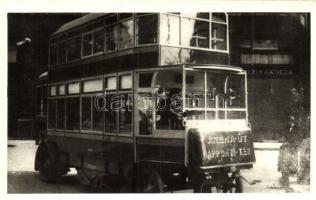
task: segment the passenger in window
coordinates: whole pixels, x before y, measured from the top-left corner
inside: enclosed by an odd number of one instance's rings
[[[171,88],[169,94],[170,104],[169,113],[168,111],[169,119],[169,123],[172,130],[182,130],[184,129],[183,125],[183,121],[182,102],[182,98],[181,89],[179,88]]]
[[[139,131],[140,135],[151,135],[152,120],[151,113],[149,110],[141,110],[143,109],[139,110]]]
[[[179,130],[183,130],[183,126],[182,123],[183,119],[182,106],[182,98],[181,89],[179,88],[172,88],[168,90],[161,88],[158,89],[157,108],[157,116],[156,114],[157,128],[160,129]]]

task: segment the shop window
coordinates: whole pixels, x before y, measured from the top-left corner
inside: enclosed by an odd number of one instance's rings
[[[105,35],[104,30],[99,30],[93,33],[93,53],[95,54],[100,53],[104,51],[104,43]]]
[[[82,116],[81,114],[82,118],[81,121],[82,125],[82,129],[86,130],[90,130],[91,128],[91,123],[92,125],[91,120],[91,97],[83,97],[81,103],[82,101]]]
[[[48,110],[49,114],[48,119],[48,129],[55,129],[56,127],[56,100],[49,100],[48,103],[48,107],[49,105]]]
[[[84,81],[83,84],[83,91],[84,93],[91,92],[98,92],[103,90],[103,83],[102,79],[95,79],[97,80],[92,80]]]
[[[107,91],[112,91],[117,89],[117,81],[116,76],[112,76],[114,77],[107,77],[105,78],[105,82],[106,86],[105,87]]]
[[[58,99],[57,102],[57,129],[59,129],[63,130],[65,127],[65,100],[63,99]]]
[[[122,90],[131,89],[132,87],[132,77],[129,73],[128,75],[121,75],[120,78],[120,83],[119,81],[120,85],[120,89]]]
[[[114,25],[108,26],[106,29],[106,51],[113,51],[117,50],[117,41],[118,39],[117,32],[118,34],[117,30],[117,26],[115,23]]]
[[[50,65],[56,65],[57,63],[57,56],[58,52],[57,54],[58,49],[56,44],[51,44],[50,49]]]
[[[213,23],[212,22],[211,31],[212,35],[210,36],[212,37],[211,42],[211,47],[212,49],[221,50],[227,50],[227,27],[225,24]]]
[[[78,94],[80,91],[80,86],[79,82],[75,82],[77,83],[70,83],[66,86],[68,86],[67,90],[68,88],[68,94]]]
[[[73,98],[67,98],[66,103],[66,120],[67,118],[66,126],[67,130],[79,130],[80,128],[80,99],[79,97],[75,97]]]
[[[134,26],[133,19],[130,20],[124,21],[119,23],[119,49],[123,49],[130,48],[134,45],[133,44]]]
[[[158,19],[158,15],[146,15],[148,16],[144,16],[136,18],[136,28],[135,32],[136,38],[136,44],[139,45],[150,44],[157,43],[157,37]]]
[[[180,31],[179,29],[180,25],[180,17],[171,15],[161,14],[160,21],[160,41],[162,44],[173,45],[179,45],[179,41]]]
[[[182,18],[181,25],[181,45],[183,46],[187,46],[205,48],[209,48],[209,22],[187,18]]]
[[[88,33],[88,34],[83,35],[83,56],[88,56],[92,54],[93,44],[92,37],[92,33]]]
[[[59,42],[58,49],[58,64],[62,64],[66,62],[66,42],[61,42],[60,44]]]
[[[68,42],[68,49],[67,53],[68,53],[67,59],[68,61],[72,61],[78,59],[80,59],[81,55],[81,37],[75,37],[77,38],[70,39]]]
[[[105,107],[105,102],[104,100],[100,98],[96,103],[96,99],[98,98],[93,97],[92,104],[92,130],[97,131],[103,131],[104,121],[104,109],[101,109]]]

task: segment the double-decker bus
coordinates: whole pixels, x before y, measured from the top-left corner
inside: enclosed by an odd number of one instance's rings
[[[120,187],[132,189],[136,192],[160,192],[193,188],[194,192],[242,192],[242,183],[239,175],[240,169],[251,168],[255,160],[250,126],[248,122],[247,105],[247,73],[241,68],[229,66],[228,17],[226,13],[92,13],[61,26],[49,39],[49,69],[45,79],[47,84],[41,84],[38,88],[45,100],[39,100],[39,112],[47,106],[46,128],[38,134],[37,140],[38,148],[35,160],[35,170],[39,171],[40,177],[43,181],[53,182],[68,172],[70,168],[76,168],[78,174],[86,183],[94,185],[108,185],[116,181]]]

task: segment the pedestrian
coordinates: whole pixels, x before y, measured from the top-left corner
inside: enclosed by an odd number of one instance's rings
[[[298,92],[296,88],[292,88],[289,103],[289,123],[288,121],[289,131],[285,135],[285,142],[281,145],[278,160],[278,171],[282,173],[280,180],[281,185],[286,188],[289,188],[289,176],[293,174],[298,174],[298,151],[303,139],[303,132],[301,129],[302,120],[304,114],[303,101],[302,95]]]

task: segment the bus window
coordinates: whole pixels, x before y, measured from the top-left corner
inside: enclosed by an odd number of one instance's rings
[[[66,42],[60,42],[58,46],[58,64],[62,64],[66,62]]]
[[[58,95],[65,95],[65,85],[58,85]]]
[[[63,130],[65,127],[65,100],[63,99],[58,99],[57,102],[57,129]]]
[[[178,69],[174,70],[165,70],[158,72],[157,79],[155,87],[157,88],[156,109],[155,115],[156,123],[156,129],[179,130],[183,130],[182,119],[182,71]]]
[[[197,71],[187,71],[186,74],[186,102],[185,100],[186,106],[189,110],[194,111],[195,114],[189,117],[188,119],[200,120],[205,119],[205,110],[204,112],[205,104],[205,95],[204,97],[205,91],[205,72]]]
[[[152,98],[151,94],[139,94],[138,99],[137,97],[138,119],[139,117],[138,121],[139,133],[141,135],[151,135],[152,133],[152,113],[153,111]]]
[[[83,54],[82,52],[83,57],[88,56],[92,54],[93,45],[92,38],[92,33],[88,33],[84,35],[83,36]]]
[[[56,86],[50,86],[50,96],[56,96]]]
[[[68,61],[72,61],[78,59],[80,59],[81,55],[81,37],[79,36],[69,40],[67,46],[68,44],[67,55],[68,53],[67,59]]]
[[[94,54],[103,52],[104,50],[104,44],[105,34],[103,29],[101,30],[95,31],[93,34],[93,52]]]
[[[106,91],[113,91],[117,89],[117,81],[116,76],[110,76],[112,77],[107,77],[105,78],[105,82],[106,86],[105,87]]]
[[[131,94],[119,94],[118,97],[120,101],[119,116],[119,133],[123,134],[126,133],[131,134],[132,132],[132,115],[133,107],[132,109],[133,103],[133,95]]]
[[[117,110],[114,108],[119,107],[115,104],[116,102],[116,98],[115,100],[116,94],[108,94],[106,95],[105,104],[105,112],[104,116],[105,116],[104,120],[105,128],[105,133],[116,133],[117,131],[116,124],[117,126]]]
[[[84,130],[90,130],[91,128],[91,97],[83,97],[81,101],[82,105],[81,104],[82,108],[81,107],[82,111],[81,117],[82,115],[81,121],[81,125],[82,123],[81,128]]]
[[[155,73],[149,72],[150,73],[146,72],[144,73],[140,73],[139,76],[139,82],[138,84],[139,88],[150,88],[151,86],[153,75]]]
[[[49,114],[48,119],[48,129],[55,129],[56,127],[56,100],[49,100],[48,103],[48,107],[49,105],[48,110]]]
[[[179,29],[180,25],[180,17],[178,16],[174,16],[167,14],[161,14],[160,21],[160,43],[170,45],[179,45],[180,31]]]
[[[83,89],[82,89],[84,93],[91,92],[98,92],[102,91],[103,87],[103,80],[101,79],[95,79],[93,80],[88,80],[83,82],[82,85]]]
[[[67,86],[68,87],[67,90],[68,94],[79,94],[80,90],[80,86],[79,82],[76,82],[72,83],[68,83]]]
[[[181,21],[181,45],[186,46],[196,47],[205,48],[209,48],[209,27],[210,23],[207,21],[198,20],[189,18],[182,18]]]
[[[216,23],[212,23],[211,34],[212,39],[211,40],[211,47],[212,49],[221,50],[227,50],[227,26],[224,24]]]
[[[113,25],[106,27],[106,51],[113,51],[117,50],[117,45],[118,41],[117,43],[118,38],[117,33],[117,24],[113,24]]]
[[[66,101],[66,120],[67,118],[66,126],[67,130],[79,130],[80,128],[80,101],[79,97],[73,97],[71,98],[67,98]]]
[[[222,22],[225,23],[226,21],[226,14],[224,13],[212,13],[212,21]]]
[[[125,90],[133,88],[132,87],[132,76],[129,74],[125,75],[121,75],[119,78],[119,87],[120,85],[119,89],[121,90]]]
[[[97,98],[93,97],[92,103],[92,130],[97,131],[103,131],[104,122],[103,118],[104,118],[103,112],[104,108],[104,105],[105,107],[103,99],[99,99],[97,103],[96,101],[95,103],[96,99]]]
[[[50,65],[52,66],[57,64],[57,50],[58,52],[57,44],[51,44],[50,47]]]
[[[119,23],[119,49],[131,48],[133,45],[134,26],[134,22],[133,19],[131,19],[129,20],[123,21]]]
[[[149,15],[138,17],[136,19],[136,28],[135,32],[136,40],[136,44],[139,45],[150,44],[157,43],[157,36],[158,22],[158,18],[157,14],[153,15]]]

